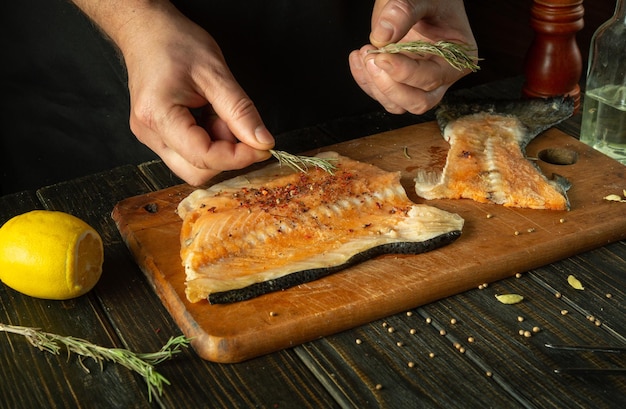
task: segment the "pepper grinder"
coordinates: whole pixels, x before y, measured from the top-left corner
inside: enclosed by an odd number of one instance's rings
[[[617,0],[614,15],[597,29],[592,38],[591,42],[582,116],[581,135],[581,141],[626,165],[626,0]]]

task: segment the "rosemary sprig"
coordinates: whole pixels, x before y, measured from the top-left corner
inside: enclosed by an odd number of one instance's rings
[[[286,165],[294,170],[306,173],[310,167],[317,167],[332,175],[336,169],[336,167],[333,163],[337,158],[322,158],[298,155],[294,155],[284,151],[274,150],[270,150],[270,152],[279,162],[281,166]]]
[[[63,345],[69,353],[74,353],[87,358],[91,358],[100,364],[101,370],[104,361],[112,361],[140,374],[147,383],[149,399],[151,402],[153,390],[157,391],[160,396],[163,390],[163,384],[171,384],[164,376],[154,370],[154,366],[180,352],[182,347],[187,347],[191,341],[184,336],[171,337],[165,345],[159,351],[151,353],[135,353],[126,349],[114,348],[108,348],[96,345],[82,339],[69,336],[65,336],[44,332],[36,328],[8,325],[0,323],[0,331],[22,335],[28,340],[30,344],[42,351],[46,351],[56,355],[60,354]],[[81,363],[84,369],[88,372],[87,368]]]
[[[398,43],[392,43],[378,49],[369,51],[369,53],[393,53],[408,52],[417,54],[422,56],[428,54],[439,56],[443,58],[456,69],[461,70],[467,68],[475,72],[481,68],[477,65],[478,57],[471,56],[467,53],[475,49],[466,44],[450,42],[451,41],[440,41],[433,43],[419,40],[417,41]]]

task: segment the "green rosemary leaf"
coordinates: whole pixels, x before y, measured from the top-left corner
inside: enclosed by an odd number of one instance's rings
[[[161,396],[164,384],[169,385],[170,381],[154,370],[154,366],[180,352],[181,348],[189,346],[190,340],[184,336],[172,337],[159,351],[151,353],[135,353],[126,349],[101,347],[85,340],[69,336],[65,336],[44,332],[36,328],[8,325],[0,323],[0,331],[22,335],[34,346],[43,351],[58,355],[63,345],[69,353],[74,353],[84,358],[91,358],[102,366],[103,361],[110,361],[121,365],[141,375],[147,383],[149,399],[151,401],[154,388]]]
[[[481,59],[467,54],[475,49],[466,44],[450,42],[451,41],[440,41],[433,43],[419,40],[417,41],[398,43],[392,43],[378,49],[369,51],[369,53],[398,53],[405,52],[414,53],[420,55],[430,54],[444,58],[450,65],[459,70],[469,69],[475,72],[481,68],[476,63]]]
[[[291,154],[287,152],[276,150],[270,150],[270,152],[279,162],[281,166],[285,165],[297,171],[305,173],[309,170],[309,167],[317,167],[328,173],[333,174],[336,169],[334,162],[336,158],[324,158],[296,155]]]

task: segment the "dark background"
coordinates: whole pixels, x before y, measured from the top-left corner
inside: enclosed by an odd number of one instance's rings
[[[129,105],[124,71],[115,50],[73,5],[63,0],[35,0],[6,4],[0,17],[0,44],[3,55],[0,74],[0,88],[4,101],[0,116],[0,195],[35,188],[125,164],[137,164],[157,157],[136,140],[128,128]],[[243,8],[240,2],[196,2],[183,0],[174,2],[196,21],[207,26],[222,48],[229,64],[239,81],[255,102],[270,130],[280,137],[281,133],[338,118],[380,110],[378,104],[371,100],[357,87],[349,73],[346,54],[367,42],[372,2],[353,0],[288,1],[256,2]],[[482,70],[459,81],[453,88],[463,88],[495,80],[522,75],[525,53],[534,36],[529,24],[531,0],[492,1],[484,0],[466,0],[466,7],[479,47]],[[585,28],[576,35],[585,65],[591,36],[597,27],[613,14],[615,0],[595,0],[585,5]]]

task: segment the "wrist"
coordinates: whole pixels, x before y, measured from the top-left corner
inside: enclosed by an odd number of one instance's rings
[[[129,43],[143,31],[149,28],[153,29],[158,20],[166,18],[173,13],[179,12],[168,0],[105,0],[101,1],[87,0],[71,0],[83,13],[89,17],[92,21],[123,53]]]

